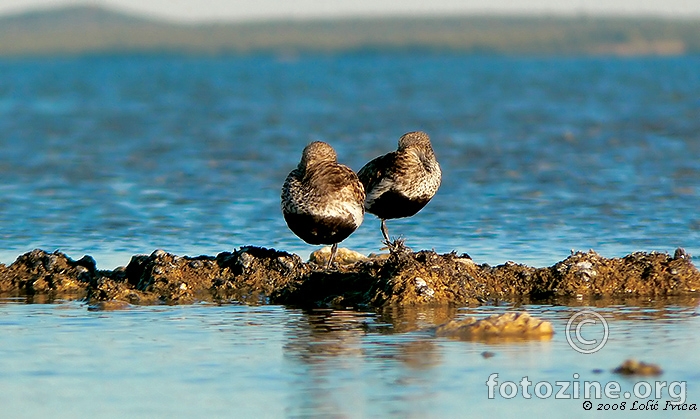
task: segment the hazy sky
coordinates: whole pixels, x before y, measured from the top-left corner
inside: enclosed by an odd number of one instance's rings
[[[523,12],[539,14],[545,13],[570,14],[576,13],[599,14],[633,14],[700,17],[700,0],[508,0],[502,1],[484,0],[401,0],[237,0],[49,0],[0,0],[0,14],[71,4],[82,4],[105,5],[124,10],[140,12],[171,19],[188,21],[209,20],[237,20],[246,19],[359,15],[414,14],[436,13],[441,14],[480,12],[519,13]]]

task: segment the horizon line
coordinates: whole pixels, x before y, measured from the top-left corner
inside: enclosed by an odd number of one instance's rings
[[[108,5],[84,3],[80,4],[49,5],[5,10],[0,10],[0,19],[18,17],[26,15],[57,12],[74,9],[89,9],[100,10],[160,22],[187,25],[227,24],[248,23],[326,21],[362,19],[372,20],[376,19],[435,18],[459,18],[480,17],[521,18],[584,18],[639,19],[670,20],[690,21],[700,19],[700,12],[685,14],[679,13],[627,12],[586,11],[574,10],[570,11],[550,10],[545,11],[539,10],[528,11],[524,10],[482,10],[464,11],[404,12],[400,11],[388,12],[347,13],[284,15],[252,15],[237,17],[215,18],[180,18],[170,15],[149,12],[133,8]]]

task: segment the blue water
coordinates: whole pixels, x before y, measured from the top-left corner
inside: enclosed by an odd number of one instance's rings
[[[444,174],[443,185],[432,202],[413,219],[389,221],[390,234],[405,237],[412,248],[466,252],[479,262],[498,264],[511,260],[538,266],[550,265],[566,257],[571,250],[595,249],[608,258],[638,251],[673,251],[678,245],[699,256],[700,219],[700,57],[660,58],[519,58],[446,55],[361,53],[291,57],[258,56],[221,58],[138,56],[0,60],[0,216],[1,262],[10,263],[19,254],[37,247],[50,251],[58,249],[77,259],[85,253],[94,256],[101,268],[110,269],[127,263],[131,255],[162,249],[181,255],[213,254],[249,244],[277,248],[307,256],[313,249],[289,232],[278,210],[280,190],[287,173],[297,164],[303,147],[312,140],[326,140],[338,150],[340,161],[357,170],[371,158],[394,149],[401,133],[420,128],[430,134]],[[367,253],[380,249],[379,221],[369,214],[364,225],[342,245]]]
[[[509,260],[545,267],[565,258],[571,250],[594,249],[608,258],[636,251],[672,251],[678,246],[700,256],[700,57],[646,58],[541,58],[379,52],[330,55],[220,57],[112,56],[0,60],[0,264],[34,248],[63,251],[75,259],[90,253],[104,270],[128,263],[130,256],[160,248],[181,255],[215,254],[245,245],[273,247],[306,256],[316,248],[300,241],[286,227],[279,211],[280,187],[308,141],[323,140],[333,144],[343,162],[356,170],[373,157],[394,149],[401,133],[419,129],[429,133],[443,170],[443,185],[433,201],[413,218],[388,222],[391,235],[405,237],[412,248],[468,253],[479,263],[499,264]],[[455,317],[501,313],[513,307],[426,309],[394,313],[308,312],[278,306],[198,305],[175,307],[143,307],[111,312],[92,311],[82,302],[26,304],[20,299],[0,303],[0,402],[3,417],[440,417],[545,415],[565,411],[571,417],[618,417],[620,412],[583,411],[580,400],[487,398],[488,375],[498,372],[500,381],[548,381],[619,380],[624,392],[637,381],[616,376],[609,371],[630,356],[662,365],[662,380],[687,382],[687,401],[700,404],[700,375],[697,301],[651,301],[597,308],[610,322],[610,341],[594,355],[581,355],[568,346],[563,327],[578,307],[526,305],[528,312],[553,322],[556,333],[551,341],[502,344],[456,341],[435,337],[426,329]],[[379,222],[372,215],[343,245],[367,254],[380,248]],[[698,417],[686,411],[672,417]]]
[[[594,399],[594,411],[583,410],[584,399],[568,389],[569,399],[544,398],[534,397],[504,399],[496,389],[491,400],[485,383],[491,374],[498,373],[497,382],[519,382],[525,377],[533,383],[565,381],[578,382],[582,390],[584,381],[618,382],[622,393],[632,391],[637,382],[686,382],[685,402],[700,404],[700,362],[698,358],[700,320],[696,308],[683,305],[597,308],[609,322],[610,337],[603,349],[593,355],[578,354],[567,345],[564,330],[567,319],[577,308],[554,306],[521,306],[537,317],[552,321],[556,332],[552,340],[504,344],[456,341],[434,337],[424,329],[451,317],[484,316],[509,310],[509,306],[453,310],[429,309],[403,312],[393,316],[337,311],[306,312],[274,306],[253,307],[200,305],[172,307],[144,307],[112,312],[91,312],[82,302],[30,305],[6,302],[0,306],[2,345],[0,360],[0,401],[5,418],[76,417],[111,418],[262,417],[334,417],[338,418],[383,417],[450,418],[469,417],[529,417],[565,411],[568,418],[619,417],[621,412],[596,412],[597,404],[627,402],[626,417],[640,417],[629,409],[635,399]],[[659,364],[665,371],[659,378],[624,378],[610,372],[629,356]],[[697,418],[697,412],[665,412],[668,417]],[[667,393],[662,393],[660,408],[670,399]],[[495,354],[490,359],[480,355],[486,350]],[[653,412],[642,417],[665,417]],[[588,339],[598,330],[590,329]]]

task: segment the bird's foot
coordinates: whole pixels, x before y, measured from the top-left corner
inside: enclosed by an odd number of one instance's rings
[[[395,239],[392,243],[392,241],[385,241],[384,243],[388,248],[390,253],[403,253],[413,251],[409,247],[405,245],[405,239],[400,237]]]

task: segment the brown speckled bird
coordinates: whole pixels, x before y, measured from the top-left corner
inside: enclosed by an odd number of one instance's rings
[[[337,246],[360,226],[363,220],[365,194],[363,186],[358,177],[350,168],[337,162],[337,153],[328,143],[317,141],[307,145],[303,151],[302,158],[296,169],[290,172],[282,188],[281,203],[283,215],[288,226],[299,238],[312,245],[333,245],[327,267],[330,267],[337,251]]]
[[[365,208],[367,212],[374,214],[381,220],[381,230],[386,244],[391,246],[388,232],[385,221],[389,219],[408,217],[415,215],[420,210],[430,201],[437,191],[441,183],[441,170],[432,148],[429,136],[421,131],[405,133],[399,140],[397,150],[376,158],[365,164],[357,174],[366,191]]]

